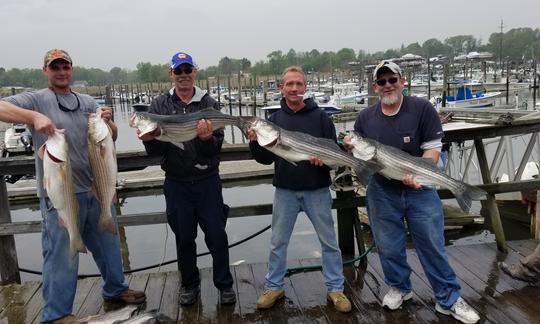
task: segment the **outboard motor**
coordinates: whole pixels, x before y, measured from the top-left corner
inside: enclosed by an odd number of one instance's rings
[[[22,133],[20,137],[20,140],[23,145],[25,149],[25,153],[29,154],[33,152],[33,142],[31,133],[28,131],[26,131]]]

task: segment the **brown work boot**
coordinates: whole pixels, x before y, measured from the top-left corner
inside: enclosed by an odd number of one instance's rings
[[[55,320],[51,322],[54,324],[71,324],[75,323],[76,319],[76,317],[75,316],[70,314]]]
[[[285,295],[283,290],[278,290],[266,289],[263,293],[258,299],[256,303],[258,309],[266,309],[272,307],[276,302],[278,300],[284,297]]]
[[[343,292],[339,291],[335,291],[337,292],[328,292],[327,297],[328,300],[333,303],[333,304],[337,311],[344,313],[350,312],[351,310],[351,304],[350,302]]]
[[[133,304],[141,304],[145,302],[146,300],[146,296],[144,292],[130,289],[128,289],[118,295],[112,298],[106,298],[105,300],[108,302],[118,303]]]

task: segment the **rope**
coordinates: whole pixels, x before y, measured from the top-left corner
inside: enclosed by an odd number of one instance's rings
[[[127,270],[122,273],[129,274],[142,271],[160,267],[166,265],[171,264],[178,261],[178,259],[173,259],[175,260],[171,260],[164,262],[160,262],[159,264],[155,264],[139,268]],[[241,240],[229,245],[228,248],[231,248],[243,243],[261,234],[271,228],[271,225],[270,225]],[[39,271],[18,267],[19,271],[21,272],[39,275],[44,274]],[[81,279],[93,277],[101,277],[101,274],[80,274],[77,278]],[[197,257],[205,256],[211,253],[208,251],[203,253],[197,254]]]
[[[287,277],[298,273],[305,272],[317,271],[322,269],[322,265],[312,265],[314,266],[295,267],[287,269],[285,276]],[[133,273],[147,270],[160,267],[166,265],[171,264],[179,260],[177,259],[167,261],[139,268],[127,270],[122,273],[129,274]],[[261,234],[271,228],[271,225],[268,226],[241,240],[229,245],[228,248],[231,248],[243,243]],[[352,259],[344,261],[343,265],[353,264],[366,256],[372,250],[376,243],[372,242],[365,252],[358,256]],[[29,273],[31,274],[42,275],[42,272],[34,270],[22,268],[18,268],[20,272]],[[93,277],[101,277],[101,274],[82,274],[77,277],[81,279]],[[211,253],[208,251],[203,253],[197,254],[197,257],[205,256]]]

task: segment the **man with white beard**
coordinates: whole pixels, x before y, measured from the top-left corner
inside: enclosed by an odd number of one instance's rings
[[[435,308],[440,313],[450,315],[464,323],[476,323],[479,319],[478,315],[460,296],[460,288],[454,272],[448,262],[444,244],[444,227],[442,205],[435,189],[422,186],[416,181],[413,175],[406,175],[401,181],[389,179],[376,173],[369,181],[366,196],[367,209],[374,238],[378,251],[386,282],[390,289],[383,299],[382,304],[391,310],[399,309],[403,302],[413,297],[410,279],[411,269],[406,260],[407,231],[409,232],[426,275],[434,291],[436,302]],[[405,82],[400,67],[392,61],[382,61],[373,71],[373,89],[381,99],[376,104],[361,111],[354,125],[354,130],[364,137],[374,139],[383,144],[393,146],[415,156],[430,159],[435,165],[438,161],[442,146],[443,131],[437,112],[428,101],[413,96],[403,96],[402,92]],[[347,148],[349,144],[347,136],[344,141]]]

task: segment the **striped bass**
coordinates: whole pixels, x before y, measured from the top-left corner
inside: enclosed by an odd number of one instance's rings
[[[481,189],[450,177],[444,173],[435,165],[424,158],[412,156],[406,152],[394,147],[382,144],[375,140],[363,137],[355,132],[349,133],[350,143],[353,147],[352,152],[355,157],[365,161],[374,161],[385,167],[379,173],[390,179],[402,180],[405,175],[411,174],[418,183],[425,186],[431,186],[435,185],[446,188],[452,192],[462,210],[466,212],[469,212],[473,200],[477,200],[486,199],[487,193]]]
[[[370,176],[382,168],[377,163],[369,161],[363,161],[343,151],[332,139],[315,137],[305,133],[285,130],[274,124],[269,121],[254,117],[252,121],[251,129],[256,132],[258,144],[282,158],[295,165],[300,161],[308,161],[312,157],[318,157],[326,165],[334,169],[340,166],[348,166],[354,171],[360,183],[366,186]]]
[[[43,185],[53,206],[57,211],[60,225],[64,226],[67,230],[69,237],[69,250],[71,256],[75,256],[77,252],[81,252],[86,253],[87,251],[80,235],[78,224],[78,212],[79,208],[74,189],[72,178],[72,172],[70,159],[68,153],[68,146],[63,129],[55,129],[55,133],[49,136],[46,142],[39,148],[38,155],[43,161]]]
[[[158,140],[172,143],[182,149],[184,148],[183,142],[189,141],[197,137],[197,124],[199,120],[204,119],[211,121],[214,129],[223,128],[228,125],[233,125],[238,127],[245,133],[248,124],[244,120],[242,117],[228,115],[212,108],[206,108],[192,113],[172,115],[162,115],[143,112],[135,112],[131,118],[130,122],[130,126],[139,129],[139,137],[153,131],[157,128],[161,128],[161,135],[155,138]]]
[[[78,320],[74,323],[81,324],[108,324],[119,323],[129,319],[132,315],[138,308],[138,306],[129,305],[122,308],[102,314],[89,316]]]
[[[116,195],[117,169],[117,163],[114,144],[110,128],[102,118],[101,113],[97,113],[89,118],[87,139],[88,143],[88,151],[90,164],[93,176],[93,185],[96,196],[100,203],[101,211],[98,227],[101,231],[107,231],[116,235],[117,230],[116,225],[112,216],[111,207]]]

